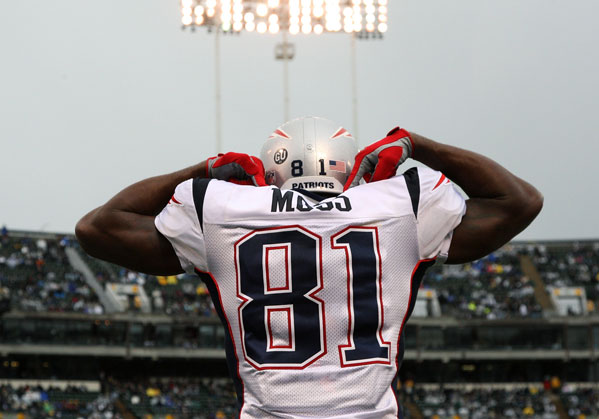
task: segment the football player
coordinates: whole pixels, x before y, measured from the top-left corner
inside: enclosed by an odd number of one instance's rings
[[[358,153],[353,137],[341,126],[322,118],[300,118],[280,126],[265,143],[259,158],[237,153],[223,154],[174,173],[147,179],[126,188],[102,206],[85,215],[75,227],[82,247],[91,255],[144,273],[169,275],[192,271],[204,279],[225,329],[227,358],[237,391],[241,418],[380,418],[402,417],[393,386],[404,353],[403,328],[413,309],[425,269],[435,263],[461,263],[478,259],[509,241],[534,219],[542,207],[542,195],[532,186],[484,156],[427,139],[399,128]],[[410,157],[428,166],[410,169],[395,177],[397,167]],[[466,201],[454,186],[454,182],[470,197]]]

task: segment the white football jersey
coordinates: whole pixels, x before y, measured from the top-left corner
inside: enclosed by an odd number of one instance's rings
[[[465,201],[443,174],[427,168],[412,168],[401,176],[355,187],[334,198],[323,199],[307,192],[266,187],[243,186],[221,181],[196,178],[179,184],[171,201],[156,218],[156,227],[170,241],[184,269],[204,277],[225,328],[227,357],[232,376],[236,384],[241,418],[380,418],[402,417],[393,387],[403,355],[403,328],[413,308],[424,270],[435,262],[446,258],[454,228],[459,224],[465,211]]]

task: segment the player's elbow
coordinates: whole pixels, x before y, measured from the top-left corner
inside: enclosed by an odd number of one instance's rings
[[[510,205],[507,216],[508,222],[520,232],[530,224],[538,215],[542,209],[544,200],[543,196],[537,189],[526,183],[526,187],[521,190],[520,193],[514,196]]]
[[[543,207],[544,201],[544,197],[540,191],[534,189],[534,193],[531,196],[529,200],[529,212],[533,220],[539,214]]]
[[[99,230],[94,224],[92,214],[91,212],[80,219],[77,223],[75,229],[75,234],[79,243],[84,250],[89,254],[93,256],[96,244],[99,240]]]
[[[541,211],[543,206],[544,198],[540,191],[530,185],[526,190],[525,194],[521,201],[521,208],[518,210],[521,216],[527,224],[533,221]]]

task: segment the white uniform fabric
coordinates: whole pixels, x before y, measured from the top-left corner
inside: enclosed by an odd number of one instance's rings
[[[188,180],[178,185],[172,200],[156,218],[156,227],[170,241],[185,271],[203,273],[218,309],[222,308],[229,346],[228,357],[232,376],[238,385],[241,418],[388,418],[402,416],[392,386],[403,355],[403,327],[413,307],[424,269],[435,262],[446,258],[454,228],[459,224],[465,211],[465,200],[441,173],[425,168],[414,168],[401,176],[352,188],[339,196],[319,202],[299,192],[267,187],[242,186],[215,180]]]

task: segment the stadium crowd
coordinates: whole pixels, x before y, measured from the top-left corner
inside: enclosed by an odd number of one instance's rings
[[[508,384],[501,388],[496,385],[492,388],[481,388],[477,384],[454,386],[450,389],[442,386],[415,386],[411,379],[402,384],[398,395],[404,407],[411,403],[417,407],[419,413],[426,419],[481,419],[492,418],[535,419],[554,419],[566,417],[573,419],[599,419],[599,387],[587,388],[572,384],[561,385],[557,376],[542,384],[532,385],[528,387],[516,387]],[[411,409],[404,409],[408,418]]]
[[[534,289],[529,278],[521,272],[519,257],[519,247],[508,245],[475,262],[462,265],[451,265],[435,266],[427,272],[423,282],[425,288],[431,288],[437,291],[442,314],[462,318],[473,318],[502,319],[508,317],[517,317],[536,318],[542,315],[541,308],[534,298]]]
[[[0,312],[6,311],[11,308],[23,311],[78,312],[90,314],[103,314],[103,307],[99,302],[97,296],[85,282],[80,273],[73,269],[65,253],[65,248],[71,245],[72,238],[64,237],[48,238],[10,237],[4,227],[0,236]]]
[[[206,378],[198,379],[168,378],[141,380],[120,380],[109,378],[102,383],[102,392],[91,391],[83,387],[68,387],[62,389],[55,387],[0,385],[0,413],[22,413],[28,418],[47,417],[107,419],[117,419],[130,414],[139,418],[172,418],[225,419],[237,417],[235,392],[231,380],[223,378]],[[413,381],[408,380],[399,387],[398,395],[404,408],[404,415],[407,419],[420,415],[427,419],[475,419],[498,418],[555,419],[560,418],[560,410],[573,419],[590,419],[599,417],[599,388],[584,388],[569,384],[552,388],[541,384],[515,388],[511,386],[488,388],[480,388],[476,385],[447,388],[415,385]]]
[[[45,388],[38,386],[20,386],[0,385],[0,413],[19,413],[24,414],[26,418],[43,418],[47,417],[68,418],[113,419],[122,418],[110,398],[97,392],[92,392],[83,387],[70,387],[63,389],[53,387]]]
[[[576,387],[569,385],[564,385],[561,395],[561,399],[570,418],[584,419],[599,418],[599,389],[595,388],[577,389]]]
[[[469,419],[504,418],[525,418],[558,419],[559,417],[549,395],[541,391],[536,387],[531,387],[527,389],[495,389],[491,390],[475,389],[470,390],[460,389],[450,389],[433,390],[415,389],[414,398],[425,418],[438,419],[460,418]]]
[[[230,379],[216,379],[212,378],[194,379],[173,378],[169,379],[156,379],[144,381],[118,381],[110,378],[106,383],[106,387],[112,398],[121,400],[130,412],[139,417],[150,415],[154,417],[164,417],[168,415],[174,418],[215,418],[222,419],[236,417],[236,395]]]
[[[565,248],[561,246],[551,246],[540,244],[527,246],[526,250],[532,259],[547,287],[581,287],[585,289],[587,300],[587,309],[590,314],[596,312],[599,301],[599,242],[590,242],[586,243],[575,243]]]
[[[74,248],[80,254],[102,288],[112,283],[139,285],[147,295],[151,312],[177,316],[216,316],[215,309],[205,286],[197,276],[185,274],[177,276],[163,277],[138,273],[92,258],[83,252],[74,238],[67,236],[53,236],[45,235],[40,239],[11,233],[4,227],[0,233],[0,313],[10,310],[29,311],[67,311],[101,315],[105,311],[97,296],[79,272],[73,269],[65,252],[66,247]],[[546,287],[579,286],[586,290],[588,313],[595,313],[599,298],[599,242],[557,245],[529,244],[510,244],[475,262],[462,265],[444,265],[431,267],[425,276],[422,288],[436,290],[442,315],[471,319],[538,318],[544,314],[536,298],[532,280],[523,273],[520,262],[520,255],[529,255]],[[130,304],[129,310],[135,311],[140,308]]]

